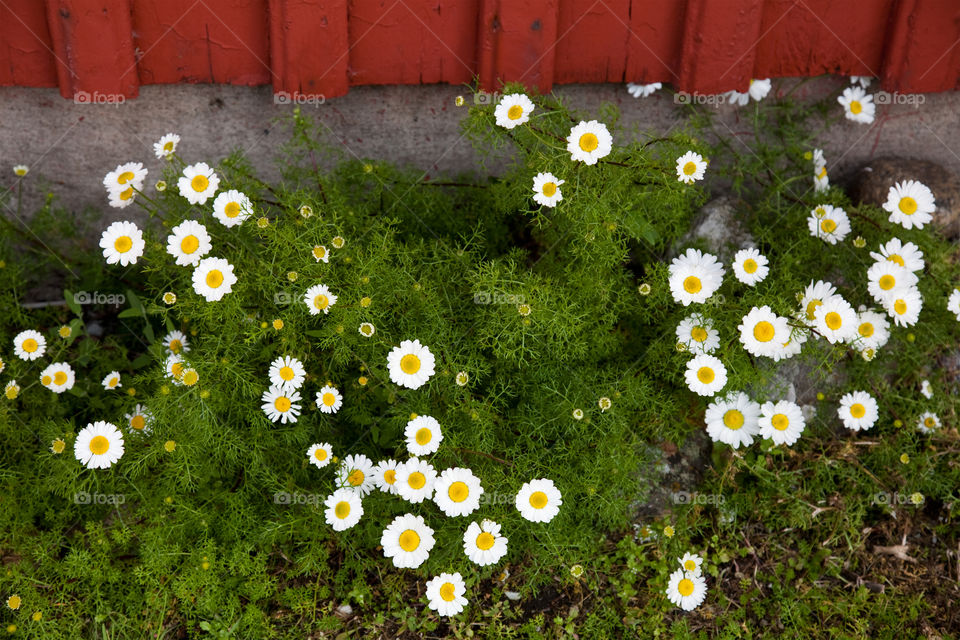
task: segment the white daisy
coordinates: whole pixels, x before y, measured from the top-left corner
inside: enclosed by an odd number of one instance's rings
[[[398,568],[417,568],[429,557],[429,553],[435,543],[433,531],[425,522],[422,516],[415,516],[411,514],[404,514],[395,518],[387,527],[382,534],[380,543],[385,557],[392,558],[394,566]]]
[[[29,168],[27,165],[19,164],[12,167],[14,174],[18,177],[24,177],[29,172]]]
[[[271,362],[269,370],[269,377],[271,386],[284,387],[292,389],[299,389],[303,384],[305,380],[305,369],[301,361],[295,358],[288,356],[281,356]]]
[[[317,392],[315,400],[317,406],[321,412],[329,414],[335,413],[341,408],[343,403],[342,396],[336,388],[330,385],[325,385]]]
[[[320,262],[329,263],[329,252],[324,245],[317,245],[313,247],[311,252],[316,262]]]
[[[703,179],[707,167],[707,163],[701,155],[693,151],[689,151],[677,158],[676,165],[676,171],[679,181],[689,184]]]
[[[184,360],[181,355],[172,353],[167,356],[164,364],[165,376],[171,378],[174,383],[179,386],[183,384],[181,381],[185,368]]]
[[[868,88],[872,82],[872,77],[868,76],[850,76],[849,80],[850,80],[851,85],[855,84],[859,84],[864,89]]]
[[[89,424],[78,433],[74,448],[75,458],[90,469],[106,469],[118,461],[124,453],[124,446],[123,435],[115,425],[104,421],[98,421]]]
[[[431,464],[414,457],[397,466],[394,487],[400,497],[412,503],[421,503],[424,499],[428,500],[432,498],[437,477],[437,473]]]
[[[175,258],[175,263],[180,266],[196,265],[212,248],[211,238],[204,226],[198,222],[191,220],[186,220],[173,228],[167,239],[167,252]]]
[[[338,296],[334,295],[325,284],[318,284],[309,288],[304,294],[303,301],[307,306],[311,315],[317,315],[322,312],[327,315],[330,309],[338,300]]]
[[[741,446],[748,446],[752,444],[754,436],[759,435],[759,423],[760,407],[758,403],[754,402],[743,392],[732,392],[721,398],[713,401],[707,407],[705,415],[706,432],[714,442],[722,442],[736,449]]]
[[[434,373],[435,359],[429,348],[423,345],[417,340],[403,340],[399,347],[394,347],[388,355],[388,367],[391,381],[398,385],[412,389],[417,389],[427,382]]]
[[[338,468],[336,481],[338,487],[351,489],[361,496],[369,494],[375,486],[374,473],[374,466],[371,460],[362,454],[351,454],[342,460]]]
[[[185,334],[181,331],[175,330],[169,333],[163,338],[162,342],[167,350],[171,353],[186,353],[190,351],[189,344]]]
[[[41,384],[55,393],[59,394],[72,388],[75,382],[75,374],[69,363],[63,362],[56,362],[49,365],[41,372],[39,377]]]
[[[192,277],[193,288],[196,293],[204,297],[206,301],[212,302],[221,300],[225,294],[230,293],[233,285],[237,282],[237,278],[234,274],[234,268],[226,259],[210,257],[200,260],[194,270]]]
[[[426,583],[426,596],[428,600],[428,608],[437,612],[438,615],[446,617],[460,614],[469,602],[464,596],[467,589],[460,573],[441,573]]]
[[[365,322],[358,326],[358,332],[363,336],[368,338],[373,336],[375,334],[376,330],[375,326],[371,323]]]
[[[16,335],[13,341],[15,355],[21,359],[27,361],[33,361],[43,356],[46,350],[46,340],[44,336],[35,330],[25,330]]]
[[[843,106],[846,118],[855,122],[869,124],[874,121],[875,111],[875,105],[873,101],[873,96],[868,94],[860,86],[853,86],[844,89],[843,94],[837,98],[838,102]]]
[[[464,516],[469,515],[479,508],[481,497],[484,492],[480,480],[468,468],[448,468],[441,472],[437,478],[434,487],[433,500],[441,510],[449,517]]]
[[[805,289],[802,295],[800,304],[803,317],[807,324],[812,326],[815,322],[815,310],[827,299],[836,294],[836,289],[831,283],[819,280],[811,283]]]
[[[174,133],[168,133],[160,138],[158,142],[154,143],[154,148],[155,154],[158,159],[169,158],[176,152],[176,148],[181,139],[180,136]]]
[[[364,512],[360,495],[350,489],[338,489],[324,500],[326,522],[336,531],[343,531],[352,527],[358,523]]]
[[[882,260],[873,264],[867,271],[868,291],[877,303],[882,305],[894,298],[902,289],[914,287],[918,281],[917,276],[911,271],[889,260]]]
[[[726,369],[722,362],[714,356],[706,354],[700,354],[688,361],[685,376],[686,384],[690,390],[702,396],[712,396],[719,392],[725,385],[727,381],[727,374]]]
[[[955,288],[951,293],[948,299],[947,306],[947,310],[952,313],[954,313],[958,321],[960,321],[960,288]]]
[[[138,258],[142,256],[145,247],[142,232],[134,223],[127,221],[118,221],[111,224],[102,234],[99,245],[103,250],[103,255],[106,260],[107,264],[118,264],[125,266],[136,263]]]
[[[736,277],[740,282],[749,286],[753,286],[765,279],[769,272],[768,261],[757,249],[753,248],[739,250],[735,256],[732,265],[733,270]]]
[[[736,104],[739,106],[745,106],[751,97],[755,101],[759,101],[766,97],[771,89],[771,79],[765,79],[759,80],[755,79],[751,79],[748,92],[742,93],[735,91],[730,91],[726,94],[728,101],[732,104]]]
[[[141,190],[148,172],[141,162],[130,162],[118,166],[115,170],[107,173],[103,180],[103,185],[109,193],[123,192],[132,187],[137,190]]]
[[[535,109],[535,105],[526,95],[517,93],[504,95],[500,100],[495,109],[494,113],[497,125],[508,129],[512,129],[529,121],[530,113]]]
[[[920,431],[927,434],[931,433],[940,427],[941,423],[939,418],[935,413],[929,412],[925,412],[918,417],[917,427]]]
[[[932,220],[932,215],[936,209],[935,199],[930,189],[925,185],[917,181],[905,180],[890,187],[887,200],[882,206],[889,213],[888,222],[899,224],[908,230],[914,228],[921,229]]]
[[[800,354],[803,346],[809,338],[811,333],[809,329],[798,327],[789,327],[790,331],[790,338],[785,342],[779,350],[774,352],[773,357],[774,361],[779,361],[783,359],[790,358]]]
[[[698,575],[702,575],[702,568],[703,558],[696,554],[691,554],[690,552],[686,552],[682,558],[677,558],[683,570],[689,574]]]
[[[764,356],[779,359],[781,350],[784,343],[790,341],[791,331],[787,319],[774,314],[769,306],[753,307],[747,315],[743,317],[741,324],[737,327],[740,334],[740,342],[748,353],[757,357]]]
[[[670,577],[666,593],[670,602],[686,611],[691,611],[702,603],[706,595],[706,581],[704,576],[686,572],[682,569],[677,569]]]
[[[612,149],[612,137],[605,125],[595,120],[589,122],[581,121],[572,128],[567,138],[567,150],[571,155],[571,161],[582,161],[588,165],[594,165],[600,159],[608,155]]]
[[[819,238],[832,245],[843,240],[851,230],[849,219],[845,211],[841,208],[826,204],[821,204],[811,211],[808,221],[808,226],[811,236]]]
[[[648,97],[658,90],[662,88],[662,83],[658,82],[646,84],[627,83],[627,91],[635,98],[644,98]]]
[[[758,420],[760,434],[761,438],[769,438],[777,445],[792,445],[798,440],[805,427],[805,419],[801,408],[795,403],[783,400],[776,403],[766,402],[760,407],[760,416]]]
[[[120,373],[117,371],[112,371],[103,379],[102,384],[105,390],[112,390],[123,386],[120,381]]]
[[[428,455],[436,452],[443,437],[442,431],[439,422],[431,416],[419,416],[407,422],[405,430],[405,435],[408,451],[415,456]]]
[[[678,343],[683,344],[692,354],[711,353],[720,346],[719,332],[714,328],[712,320],[698,313],[694,313],[683,320],[677,325],[676,334]]]
[[[480,566],[485,566],[496,564],[506,555],[508,539],[501,534],[501,526],[492,520],[484,519],[479,525],[475,522],[471,522],[463,536],[463,544],[464,552],[471,561]]]
[[[141,404],[137,404],[134,408],[132,412],[124,415],[127,425],[132,430],[144,434],[149,434],[155,418],[151,411]]]
[[[840,400],[840,405],[838,409],[838,415],[846,428],[855,431],[868,430],[874,425],[879,415],[877,402],[869,393],[862,391],[855,391],[845,394]]]
[[[889,324],[885,316],[873,310],[862,310],[858,313],[857,324],[857,331],[852,341],[854,343],[862,349],[871,348],[875,350],[882,348],[887,342],[889,338]]]
[[[253,206],[251,200],[243,193],[237,190],[229,190],[219,193],[213,203],[213,216],[225,226],[229,228],[243,223],[246,219],[253,215]]]
[[[120,190],[108,191],[108,205],[114,208],[124,208],[133,203],[136,196],[136,190],[140,190],[140,187],[135,187],[131,185],[124,189]]]
[[[924,267],[923,253],[918,246],[911,242],[904,243],[898,238],[893,238],[885,244],[880,245],[880,253],[871,252],[870,255],[875,261],[889,260],[913,272],[921,271]]]
[[[923,302],[920,292],[915,288],[907,288],[901,290],[895,295],[891,296],[884,305],[885,310],[898,326],[907,327],[914,325],[917,321],[922,308]]]
[[[8,400],[13,400],[18,396],[20,392],[20,388],[15,379],[9,381],[4,388],[4,394]]]
[[[299,391],[280,386],[272,386],[263,393],[261,399],[263,412],[271,421],[284,423],[296,423],[301,410]]]
[[[551,173],[544,173],[540,172],[534,177],[533,181],[534,201],[543,206],[554,207],[562,198],[562,194],[559,188],[565,181],[559,180]]]
[[[541,478],[524,483],[518,492],[515,499],[515,506],[522,516],[530,522],[550,522],[559,512],[562,501],[561,493],[550,479]]]
[[[931,383],[927,379],[923,379],[921,383],[921,394],[927,399],[932,399],[933,395],[933,391]]]
[[[219,178],[212,168],[203,162],[184,167],[183,174],[178,180],[179,194],[187,199],[189,203],[203,205],[209,198],[213,196],[219,186]]]
[[[397,474],[400,464],[395,460],[390,459],[379,462],[374,469],[374,481],[377,487],[382,491],[386,493],[394,494],[398,493],[396,486],[397,478]]]
[[[720,286],[725,272],[723,266],[713,255],[690,248],[683,254],[673,259],[669,268],[669,284],[673,299],[687,307],[690,303],[704,303]]]
[[[324,442],[322,443],[313,444],[307,451],[307,456],[311,463],[318,468],[324,468],[330,464],[332,457],[332,446],[328,443]]]
[[[857,314],[849,303],[839,295],[835,295],[826,299],[820,306],[816,307],[815,316],[815,327],[819,334],[833,344],[849,341],[856,336],[857,326]]]

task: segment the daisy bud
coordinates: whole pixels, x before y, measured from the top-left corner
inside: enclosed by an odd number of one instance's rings
[[[866,240],[861,236],[857,236],[853,241],[854,246],[857,248],[861,248],[865,247],[866,243]]]
[[[163,300],[165,304],[171,305],[175,303],[177,299],[177,295],[172,292],[166,292],[163,296]]]
[[[465,105],[465,100],[463,96],[462,95],[455,97],[455,104],[457,107],[461,107]]]
[[[155,187],[155,188],[158,192],[162,192],[166,190],[167,185],[165,181],[161,180],[156,182]]]
[[[647,283],[642,283],[638,288],[639,294],[645,296],[651,294],[651,286]]]
[[[269,219],[265,217],[260,217],[257,221],[257,226],[262,229],[263,229],[269,226]]]

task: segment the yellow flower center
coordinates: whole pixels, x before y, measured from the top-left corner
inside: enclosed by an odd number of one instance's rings
[[[692,161],[688,161],[683,167],[683,173],[688,176],[696,173],[697,167],[696,163]]]
[[[710,384],[715,378],[715,374],[712,368],[708,367],[701,367],[697,372],[697,377],[700,382],[704,384]]]
[[[53,377],[54,384],[58,385],[64,385],[67,381],[68,378],[66,373],[62,371],[56,371]]]
[[[815,310],[824,303],[818,299],[814,299],[809,302],[806,307],[806,315],[808,320],[812,320],[815,319]]]
[[[850,408],[850,413],[853,418],[858,419],[862,418],[866,412],[865,406],[859,403],[854,403]]]
[[[889,274],[885,274],[879,278],[878,283],[879,287],[883,290],[888,291],[893,288],[896,284],[896,280],[894,276]]]
[[[774,415],[771,419],[771,424],[776,430],[783,431],[787,429],[789,425],[789,418],[785,414],[779,413]]]
[[[850,109],[851,113],[855,115],[859,114],[862,110],[862,106],[860,102],[856,100],[852,100],[850,104]]]
[[[536,491],[531,494],[529,498],[529,503],[533,508],[538,509],[542,509],[547,505],[548,501],[548,497],[544,492],[540,491]]]
[[[828,312],[825,316],[824,321],[828,328],[834,331],[838,329],[842,326],[842,318],[840,314],[836,312]]]
[[[775,329],[772,323],[768,321],[760,321],[755,326],[753,332],[755,339],[760,342],[768,342],[772,340],[775,333]]]
[[[236,202],[230,202],[225,205],[224,211],[224,215],[229,218],[234,218],[238,216],[240,212],[240,205]]]
[[[134,192],[133,187],[129,187],[124,190],[119,194],[119,198],[124,201],[130,199],[134,196]]]
[[[116,251],[120,253],[125,253],[131,249],[133,244],[132,239],[128,236],[119,236],[115,241],[114,246]]]
[[[102,435],[97,435],[90,440],[89,447],[90,451],[95,455],[102,455],[108,451],[110,444],[108,439]]]
[[[295,373],[293,369],[289,366],[282,366],[279,371],[279,375],[283,381],[290,381],[295,377]]]
[[[398,542],[400,547],[407,552],[411,552],[417,549],[420,544],[420,537],[418,533],[411,529],[409,529],[404,531],[400,534]]]
[[[122,173],[117,177],[117,182],[120,184],[125,184],[135,178],[135,174],[130,171],[126,171]]]
[[[46,375],[41,377],[41,382],[44,386],[48,386],[52,383],[52,379],[50,375]]]
[[[181,244],[181,251],[186,254],[191,254],[195,252],[199,247],[199,240],[196,236],[192,235],[188,235],[182,239]]]
[[[426,480],[425,475],[419,471],[415,471],[408,475],[408,478],[407,482],[411,489],[418,490],[425,486]]]
[[[281,397],[276,398],[274,402],[275,409],[281,413],[285,413],[291,409],[291,403],[290,399],[284,396],[279,396]]]
[[[347,480],[350,485],[355,487],[359,486],[363,483],[365,479],[365,475],[361,469],[355,469],[347,476]]]
[[[677,589],[681,596],[686,597],[691,595],[694,591],[694,585],[693,581],[687,578],[683,578],[678,584]]]
[[[317,460],[322,461],[326,459],[328,455],[326,450],[322,447],[318,447],[314,452],[314,456]]]
[[[336,402],[336,396],[332,393],[328,392],[323,394],[322,398],[322,402],[325,406],[330,407],[334,406]]]
[[[866,323],[862,323],[858,329],[859,334],[863,337],[871,337],[874,333],[874,328],[872,324],[868,322],[864,322]]]
[[[821,220],[820,225],[821,230],[825,233],[831,233],[837,229],[837,223],[833,220],[829,218],[825,218]]]
[[[167,141],[163,146],[163,151],[169,153],[173,151],[173,147],[174,145],[173,141]]]
[[[427,428],[421,428],[416,432],[415,437],[416,443],[422,446],[430,442],[432,438],[432,432]]]
[[[932,428],[934,427],[936,423],[933,417],[927,417],[924,421],[924,425],[928,428]]]
[[[119,381],[116,377],[112,377],[108,382],[108,386],[112,388],[117,386],[115,385],[117,385]]]
[[[683,565],[685,570],[690,571],[694,571],[696,568],[696,563],[693,559],[688,559]]]
[[[899,315],[904,315],[907,311],[907,305],[903,299],[897,299],[894,304],[894,308],[895,312]]]
[[[708,332],[702,327],[698,326],[691,329],[691,337],[694,341],[702,343],[706,340],[708,336]]]
[[[349,516],[351,510],[349,502],[342,501],[337,503],[334,509],[335,516],[340,519],[344,519]]]
[[[195,369],[190,369],[185,371],[183,377],[183,383],[187,386],[192,386],[198,382],[199,376]]]
[[[184,368],[183,364],[179,362],[174,362],[171,366],[171,372],[174,377],[178,379],[182,376]]]
[[[39,348],[39,344],[35,339],[31,338],[27,338],[22,344],[22,349],[26,352],[31,353],[35,352]]]
[[[170,352],[176,353],[180,351],[182,347],[182,342],[178,339],[172,339],[169,343],[168,348],[172,351]]]
[[[209,185],[209,181],[207,177],[203,175],[197,175],[192,178],[190,183],[193,190],[199,193],[205,191]]]
[[[905,267],[905,262],[903,258],[898,254],[891,254],[887,259],[897,264],[902,267]]]
[[[726,427],[732,430],[737,430],[741,428],[745,421],[742,412],[736,409],[730,409],[724,414],[723,421]]]
[[[325,309],[329,305],[329,300],[327,296],[322,294],[319,294],[314,297],[313,303],[316,309],[321,310]]]
[[[206,276],[205,280],[208,287],[213,288],[218,288],[223,282],[224,278],[222,272],[219,270],[214,269],[209,272]]]
[[[916,212],[917,208],[917,204],[916,200],[911,197],[907,196],[902,198],[899,203],[899,208],[902,213],[906,215],[912,215]]]
[[[409,375],[417,373],[421,366],[421,362],[418,356],[411,354],[406,354],[401,358],[400,367],[403,372]]]
[[[487,532],[481,532],[476,539],[476,546],[481,550],[486,550],[491,549],[495,542],[495,537],[491,534]]]
[[[141,415],[136,415],[131,418],[130,423],[131,428],[138,430],[143,430],[145,427],[145,418]]]
[[[698,277],[694,276],[688,276],[683,283],[683,287],[685,291],[692,294],[698,292],[702,289],[702,285],[701,281]]]
[[[826,177],[827,175],[827,170],[825,166],[824,166],[817,176],[817,177],[821,179]]]
[[[507,117],[511,120],[516,120],[520,118],[523,114],[523,108],[519,105],[513,105],[509,107],[507,113]]]
[[[449,486],[448,493],[448,497],[454,502],[460,503],[467,499],[470,492],[468,486],[463,481],[456,481]]]
[[[396,480],[396,469],[389,469],[384,472],[384,479],[387,483],[391,485],[395,484]]]
[[[548,182],[543,184],[542,189],[543,196],[550,197],[554,196],[557,190],[557,185],[553,182]]]
[[[451,583],[447,582],[442,585],[439,590],[439,594],[441,598],[445,601],[449,602],[455,600],[455,586]]]
[[[318,260],[323,258],[326,254],[326,250],[323,246],[318,246],[313,249],[313,254]]]
[[[747,273],[752,274],[756,272],[758,268],[758,265],[756,261],[752,259],[746,259],[743,264],[743,270]]]
[[[584,133],[579,140],[579,147],[585,152],[591,152],[597,149],[599,142],[597,136],[592,133]]]

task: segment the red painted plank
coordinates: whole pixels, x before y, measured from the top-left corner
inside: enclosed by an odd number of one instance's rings
[[[57,76],[50,35],[47,25],[46,9],[44,5],[34,0],[5,0],[0,5],[0,86],[27,86],[48,87],[57,86]]]
[[[293,96],[298,95],[331,97],[346,94],[349,87],[347,78],[348,60],[347,0],[269,0],[270,24],[270,62],[272,69],[273,89],[275,93],[284,92]]]
[[[753,75],[756,43],[761,34],[762,0],[688,0],[684,31],[679,78],[677,88],[682,91],[712,94],[734,89],[742,91],[746,90]]]
[[[576,83],[624,82],[630,24],[630,0],[564,0],[559,7],[554,82],[558,84]]]
[[[886,90],[915,93],[953,90],[960,87],[960,6],[949,2],[920,2],[916,0],[900,0],[897,4],[888,39],[881,73],[882,85]]]
[[[350,0],[348,25],[350,46],[349,77],[351,85],[374,84],[463,83],[472,79],[476,65],[476,19],[479,0],[413,2],[409,0]]]
[[[144,84],[191,82],[255,85],[270,84],[272,80],[268,39],[268,21],[267,0],[137,0],[133,6],[133,24],[139,61],[139,75]]]
[[[497,90],[502,82],[514,81],[524,83],[527,87],[546,94],[553,88],[558,22],[558,0],[481,0],[478,42],[478,73],[481,87],[487,90]]]
[[[47,20],[52,41],[61,96],[83,101],[112,103],[138,95],[139,83],[134,55],[129,0],[46,0]]]
[[[660,0],[633,0],[630,10],[630,25],[625,80],[629,82],[645,83],[662,82],[676,83],[679,79],[680,55],[683,40],[685,8],[685,2],[664,2]]]

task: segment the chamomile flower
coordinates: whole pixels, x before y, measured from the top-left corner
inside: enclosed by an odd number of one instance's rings
[[[884,304],[894,298],[905,288],[914,287],[918,281],[917,276],[911,271],[889,260],[883,260],[874,263],[867,271],[868,291],[878,304]]]
[[[703,179],[707,167],[707,163],[701,155],[693,151],[689,151],[677,158],[676,165],[676,171],[679,181],[689,184]]]
[[[202,162],[184,167],[183,174],[178,180],[179,195],[187,199],[189,203],[203,205],[217,190],[219,186],[219,178],[212,168]]]
[[[158,142],[154,143],[154,150],[155,154],[158,159],[169,158],[176,152],[176,148],[180,141],[180,136],[174,133],[168,133],[160,138]]]
[[[884,244],[881,244],[879,253],[871,252],[870,255],[875,261],[887,260],[891,261],[913,272],[921,271],[924,267],[923,253],[918,246],[911,242],[904,243],[898,238],[893,238]]]
[[[325,246],[321,245],[317,245],[313,247],[311,252],[316,262],[320,262],[329,263],[329,252]]]
[[[688,361],[685,376],[686,384],[690,390],[702,396],[712,396],[719,392],[725,385],[727,381],[727,374],[725,366],[718,358],[707,354],[701,354]]]
[[[375,326],[372,323],[366,322],[361,324],[358,328],[358,332],[363,336],[368,338],[373,336],[375,334],[376,330]]]
[[[849,341],[855,337],[857,330],[857,314],[849,303],[839,295],[835,295],[824,300],[823,304],[817,307],[815,313],[815,327],[819,334],[833,344]]]
[[[479,479],[474,475],[470,469],[462,468],[448,468],[441,472],[437,478],[434,487],[433,500],[441,510],[449,517],[464,516],[469,515],[480,507],[480,498],[484,492]]]
[[[249,197],[237,190],[228,190],[218,194],[213,203],[213,215],[220,223],[229,228],[242,224],[247,219],[253,215],[253,205]]]
[[[565,181],[557,179],[552,173],[541,173],[536,174],[533,180],[534,201],[543,206],[554,207],[562,198],[562,194],[559,188]]]
[[[873,310],[862,310],[858,313],[857,324],[857,331],[853,338],[852,342],[856,344],[862,349],[871,348],[875,350],[882,348],[887,342],[889,338],[889,324],[885,316]]]
[[[167,253],[175,258],[175,263],[180,266],[196,265],[212,248],[211,238],[204,226],[198,222],[191,220],[186,220],[172,229],[170,234],[167,238]]]
[[[736,278],[742,283],[752,287],[766,278],[769,272],[768,259],[764,256],[755,248],[740,249],[734,257],[732,267]]]
[[[752,444],[754,437],[759,434],[759,423],[760,407],[758,403],[754,402],[743,392],[732,392],[723,397],[713,401],[706,408],[705,419],[707,433],[714,442],[722,442],[736,449],[741,446],[748,446]]]
[[[103,255],[106,260],[107,264],[118,264],[124,267],[135,263],[143,255],[145,244],[141,230],[134,223],[127,221],[118,221],[111,224],[102,234],[99,245],[103,250]]]
[[[303,385],[306,373],[303,365],[301,361],[295,358],[288,356],[281,356],[272,361],[269,370],[269,377],[271,385],[279,387],[284,387],[292,389],[298,389]]]
[[[27,361],[33,361],[43,356],[46,350],[46,338],[36,330],[25,330],[16,335],[13,341],[15,355],[21,359]]]
[[[237,278],[234,274],[234,268],[226,259],[210,257],[199,261],[192,275],[193,290],[199,295],[203,296],[207,302],[219,301],[228,293],[232,292],[232,286],[237,282]]]
[[[921,229],[932,220],[932,215],[936,209],[935,199],[930,189],[919,181],[907,180],[902,182],[898,182],[889,189],[887,200],[882,206],[889,214],[888,221],[899,225],[908,230],[914,228]]]
[[[829,244],[834,245],[843,240],[851,230],[849,219],[845,211],[841,208],[827,204],[823,204],[818,206],[813,210],[808,218],[808,226],[811,236],[822,239]]]
[[[955,314],[959,322],[960,320],[960,288],[955,288],[951,293],[948,299],[947,306],[948,311]]]
[[[59,394],[72,388],[75,382],[75,374],[71,366],[65,362],[56,362],[49,365],[41,372],[39,377],[41,384],[55,393]]]
[[[826,163],[822,149],[814,149],[812,156],[814,167],[814,186],[816,194],[826,191],[829,187],[829,179],[826,166]]]
[[[687,572],[682,569],[677,569],[670,577],[666,593],[670,602],[686,611],[691,611],[702,603],[706,595],[706,580],[702,574],[695,574]]]
[[[324,468],[330,464],[332,457],[332,446],[327,442],[312,444],[307,452],[307,456],[311,464],[319,468]]]
[[[522,485],[515,498],[515,507],[527,521],[545,523],[551,521],[559,512],[562,501],[561,493],[550,479],[541,478],[530,481]]]
[[[891,296],[883,305],[886,311],[896,324],[901,327],[915,325],[922,309],[923,301],[920,292],[914,287],[899,290],[896,294]]]
[[[301,405],[297,402],[301,399],[298,391],[281,386],[272,386],[261,395],[262,409],[265,415],[273,422],[279,422],[283,424],[296,422],[301,411]]]
[[[155,418],[151,411],[142,405],[138,403],[131,413],[125,414],[124,418],[128,427],[134,431],[145,434],[149,434]]]
[[[927,399],[932,399],[933,394],[932,386],[928,379],[924,379],[921,383],[921,394]]]
[[[471,561],[480,566],[487,566],[497,563],[506,555],[508,539],[501,534],[501,526],[492,520],[484,519],[481,523],[471,522],[463,536],[463,544],[464,552]]]
[[[122,387],[120,379],[120,373],[117,371],[111,371],[102,381],[101,383],[105,390],[112,390],[117,388]]]
[[[12,167],[14,174],[18,177],[24,177],[29,172],[29,168],[27,165],[19,164]]]
[[[360,495],[350,489],[339,489],[325,499],[324,504],[326,508],[324,513],[326,522],[336,531],[343,531],[352,527],[358,523],[364,512]]]
[[[309,288],[304,294],[303,301],[307,306],[311,315],[317,315],[321,313],[329,314],[330,308],[338,301],[338,296],[334,295],[326,285],[322,284],[318,284]]]
[[[751,79],[747,92],[742,93],[734,90],[730,91],[725,94],[729,103],[741,106],[746,106],[751,98],[755,101],[759,101],[766,97],[771,88],[771,79],[765,79],[759,80],[755,79]]]
[[[78,433],[74,449],[75,458],[90,469],[104,469],[110,467],[120,459],[124,452],[124,444],[123,435],[115,425],[104,421],[98,421],[89,424]]]
[[[176,330],[169,332],[163,339],[162,342],[165,348],[171,353],[186,353],[190,351],[189,344],[186,336],[183,332]]]
[[[398,493],[396,485],[397,479],[397,472],[401,464],[393,459],[390,459],[379,462],[374,469],[374,481],[377,488],[386,493],[394,494]]]
[[[436,471],[432,465],[415,457],[413,457],[397,466],[394,487],[400,497],[412,503],[421,503],[424,499],[428,500],[432,498],[437,477]]]
[[[877,402],[869,393],[862,391],[854,391],[841,396],[838,415],[846,428],[855,431],[868,430],[874,425],[879,415]]]
[[[422,516],[415,516],[411,514],[404,514],[395,518],[387,527],[382,534],[380,544],[383,549],[385,557],[392,558],[393,565],[398,568],[417,568],[429,557],[429,553],[435,543],[433,531],[425,522]]]
[[[838,102],[843,106],[846,119],[859,123],[869,124],[874,121],[875,111],[875,105],[873,101],[873,96],[868,94],[859,86],[853,86],[844,89],[842,95],[837,98]]]
[[[408,451],[415,456],[428,455],[437,451],[443,436],[439,422],[431,416],[419,416],[408,421],[405,430],[405,436]]]
[[[766,402],[760,407],[760,416],[758,420],[759,434],[762,438],[769,438],[777,445],[792,445],[798,440],[805,427],[805,419],[801,408],[795,403],[784,400],[776,403]]]
[[[116,197],[122,202],[121,208],[132,202],[135,190],[141,190],[148,171],[141,163],[130,162],[118,166],[115,170],[107,173],[103,180],[103,184],[111,198]]]
[[[723,266],[713,255],[694,249],[687,249],[685,253],[673,259],[669,268],[669,286],[674,300],[686,306],[692,303],[704,303],[720,286],[725,272]]]
[[[437,612],[438,615],[446,617],[456,615],[462,612],[468,603],[464,595],[467,589],[460,573],[441,573],[426,583],[426,596],[428,600],[428,608]]]
[[[399,347],[394,347],[388,355],[388,368],[391,380],[395,384],[415,390],[425,384],[434,373],[435,357],[426,346],[422,345],[418,340],[403,340]]]
[[[135,187],[134,186],[130,186],[122,190],[108,191],[108,205],[115,208],[124,208],[133,203],[136,195]],[[141,187],[136,187],[138,189]]]
[[[740,335],[740,341],[746,351],[752,355],[770,357],[776,359],[780,359],[780,351],[784,344],[790,340],[791,332],[787,319],[779,316],[772,311],[769,306],[764,305],[763,307],[753,307],[743,319],[738,328]]]
[[[658,90],[662,88],[662,83],[658,82],[646,84],[628,83],[627,86],[627,91],[635,98],[644,98],[648,97]]]
[[[495,109],[494,113],[497,125],[508,129],[512,129],[529,121],[530,113],[535,109],[535,105],[526,95],[517,93],[504,95],[500,100]]]
[[[11,380],[5,385],[4,392],[5,397],[9,400],[13,400],[17,398],[21,389],[15,380]]]
[[[171,354],[166,357],[164,365],[165,372],[165,376],[171,378],[176,385],[182,385],[182,379],[183,373],[186,368],[183,357],[179,354]]]
[[[812,326],[815,322],[815,313],[817,308],[822,305],[825,300],[836,295],[836,289],[831,283],[817,280],[816,282],[812,281],[805,289],[801,296],[800,305],[802,314],[802,318],[807,324]]]
[[[351,489],[361,496],[369,494],[375,486],[374,473],[374,466],[371,460],[362,454],[351,454],[342,460],[338,468],[336,481],[338,487]]]
[[[935,413],[930,412],[921,413],[916,426],[921,432],[928,434],[939,428],[941,426],[941,422],[939,418]]]
[[[682,558],[677,558],[683,570],[689,574],[698,575],[702,575],[702,568],[703,558],[697,554],[691,554],[690,552],[686,552]]]
[[[330,385],[325,385],[316,393],[316,404],[320,411],[324,413],[331,414],[335,413],[341,408],[343,403],[342,396],[336,388]]]
[[[850,80],[851,85],[855,84],[859,84],[864,89],[868,88],[872,82],[872,77],[868,76],[850,76],[849,80]]]
[[[612,149],[612,137],[605,125],[595,120],[589,122],[581,121],[572,128],[567,138],[567,150],[571,155],[571,161],[581,161],[588,165],[594,165],[600,159],[608,155]]]

